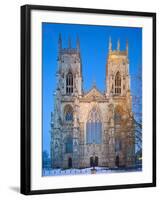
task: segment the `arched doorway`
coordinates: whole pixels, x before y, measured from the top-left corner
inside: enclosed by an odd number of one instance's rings
[[[115,164],[118,168],[119,166],[119,155],[116,156]]]
[[[93,167],[94,165],[93,157],[90,157],[90,167]]]
[[[97,156],[93,157],[94,156],[90,157],[90,167],[94,167],[98,166],[98,157]]]
[[[72,158],[70,156],[68,159],[68,168],[72,168]]]
[[[96,155],[95,160],[95,166],[98,166],[98,157]]]

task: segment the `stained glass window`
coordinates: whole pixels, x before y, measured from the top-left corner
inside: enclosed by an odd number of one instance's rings
[[[121,121],[121,114],[117,112],[115,112],[115,117],[114,115],[115,119],[116,124],[117,123]]]
[[[68,137],[66,140],[66,153],[72,153],[73,151],[73,141],[71,137]]]
[[[90,113],[89,118],[86,124],[86,140],[87,144],[101,144],[102,136],[102,124],[100,120],[100,116],[99,113],[96,108],[93,108],[91,112]]]
[[[66,105],[64,109],[64,118],[66,122],[73,122],[73,110],[71,105]]]
[[[68,121],[73,121],[73,113],[70,111],[68,111],[65,116],[65,120]]]

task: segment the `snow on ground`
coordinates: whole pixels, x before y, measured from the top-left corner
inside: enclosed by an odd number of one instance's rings
[[[93,168],[76,169],[72,168],[73,169],[43,169],[42,175],[45,176],[59,176],[64,175],[62,176],[67,175],[76,175],[80,174],[78,175],[85,174],[93,174],[93,169]],[[129,172],[142,171],[142,169],[140,168],[135,168],[137,169],[133,168],[129,169],[122,168],[124,169],[111,169],[104,167],[95,167],[95,171],[96,171],[94,174],[108,173],[112,173]]]

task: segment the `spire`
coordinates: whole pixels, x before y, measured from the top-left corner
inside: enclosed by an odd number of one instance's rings
[[[78,53],[80,50],[80,44],[79,37],[77,35],[76,46]]]
[[[95,89],[96,85],[96,80],[94,78],[93,82],[93,86]]]
[[[58,45],[59,51],[62,49],[62,42],[61,33],[59,33]]]
[[[128,56],[128,39],[126,42],[126,52]]]
[[[112,44],[111,37],[109,37],[109,52],[112,51]]]
[[[71,39],[69,35],[68,42],[68,48],[71,49]]]
[[[94,77],[93,78],[92,82],[93,88],[96,88],[96,81]]]
[[[120,40],[118,38],[117,45],[117,50],[120,51]]]

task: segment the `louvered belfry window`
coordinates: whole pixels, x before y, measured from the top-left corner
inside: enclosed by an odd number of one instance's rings
[[[71,72],[69,72],[66,77],[66,94],[68,94],[68,95],[73,93],[73,76]]]
[[[115,79],[115,94],[119,95],[120,93],[121,95],[121,77],[119,72],[117,72]]]

